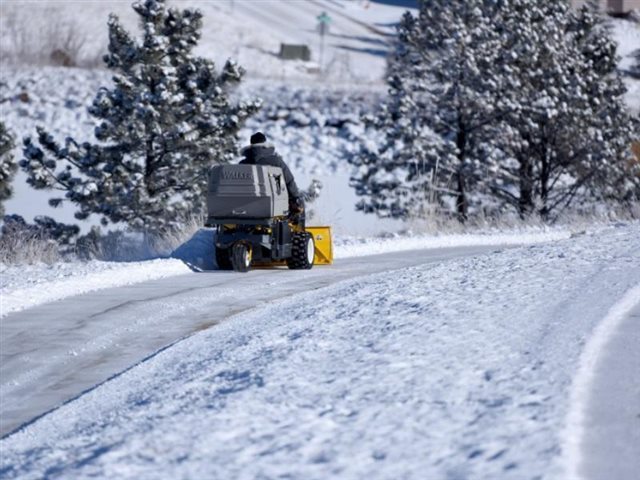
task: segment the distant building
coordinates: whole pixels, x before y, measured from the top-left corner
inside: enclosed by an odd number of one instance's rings
[[[615,15],[625,14],[632,10],[636,9],[640,9],[640,0],[597,0],[603,10]],[[586,0],[570,0],[574,7],[578,7],[588,2]]]

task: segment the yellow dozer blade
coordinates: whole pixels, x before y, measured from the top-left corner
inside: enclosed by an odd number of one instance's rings
[[[333,263],[333,251],[332,244],[331,227],[327,226],[308,226],[304,229],[312,235],[315,243],[315,250],[314,265],[329,265]]]

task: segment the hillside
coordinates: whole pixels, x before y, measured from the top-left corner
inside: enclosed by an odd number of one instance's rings
[[[365,82],[379,81],[384,74],[386,57],[395,25],[409,2],[370,2],[341,0],[281,1],[222,0],[211,2],[192,0],[180,1],[172,0],[168,5],[199,8],[204,14],[203,36],[198,52],[221,63],[231,56],[247,69],[251,78],[306,79],[317,74],[320,58],[320,37],[317,31],[318,17],[324,11],[332,18],[324,47],[324,63],[326,74],[332,81]],[[50,50],[58,37],[67,36],[83,44],[78,53],[78,64],[91,66],[100,65],[99,59],[107,44],[106,24],[109,13],[115,13],[129,29],[135,27],[135,15],[128,2],[110,0],[101,2],[46,1],[26,2],[15,0],[3,0],[1,17],[3,56],[12,62],[23,62],[26,57]],[[312,55],[311,62],[283,61],[278,58],[281,43],[309,45]],[[39,58],[41,63],[51,63],[49,58]]]

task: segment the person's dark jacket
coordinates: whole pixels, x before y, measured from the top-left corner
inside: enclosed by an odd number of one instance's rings
[[[261,144],[259,145],[252,145],[245,148],[242,152],[244,159],[240,161],[240,164],[257,165],[265,165],[277,167],[282,169],[288,193],[290,203],[293,203],[302,201],[300,192],[296,184],[293,176],[290,170],[280,156],[275,152],[275,148],[269,145]]]

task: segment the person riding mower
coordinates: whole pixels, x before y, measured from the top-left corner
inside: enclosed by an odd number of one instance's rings
[[[251,145],[243,150],[244,159],[237,165],[220,165],[212,167],[209,173],[209,184],[207,201],[208,215],[205,226],[216,227],[215,254],[218,267],[224,270],[248,271],[252,265],[272,266],[285,264],[291,269],[311,269],[314,264],[332,264],[331,232],[329,227],[306,227],[302,197],[291,172],[272,146],[267,145],[265,135],[259,132],[251,137]]]
[[[257,132],[250,137],[250,145],[244,148],[241,152],[244,158],[238,163],[241,165],[256,165],[273,166],[282,169],[283,175],[288,195],[289,211],[293,221],[302,222],[302,228],[304,228],[304,215],[305,205],[300,191],[290,170],[279,154],[275,151],[275,147],[267,142],[266,136],[261,132]]]

